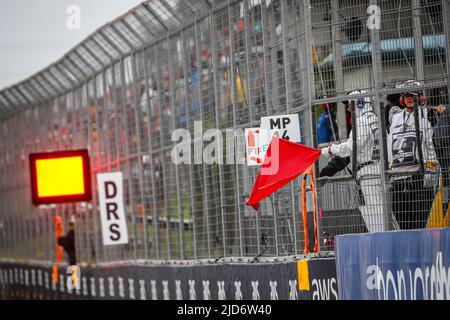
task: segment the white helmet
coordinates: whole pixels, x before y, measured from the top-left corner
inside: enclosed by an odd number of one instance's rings
[[[401,92],[400,105],[404,106],[405,102],[404,101],[404,96],[408,94],[414,96],[414,97],[419,105],[424,105],[425,101],[423,90],[420,88],[421,84],[420,82],[413,80],[408,80],[402,83],[398,83],[395,88],[402,89],[406,89],[408,90],[402,93]]]
[[[357,97],[353,99],[349,99],[348,101],[353,104],[353,105],[359,109],[363,109],[366,105],[370,105],[371,102],[369,97],[365,96],[367,97]],[[359,95],[367,93],[365,90],[357,90],[349,93],[348,92],[348,96],[357,95]]]
[[[420,89],[419,88],[417,88],[421,86],[420,82],[413,80],[407,80],[407,81],[399,83],[397,83],[395,87],[398,89],[410,89],[410,91],[407,91],[401,94],[402,95],[408,93],[412,94],[416,96],[420,93]]]

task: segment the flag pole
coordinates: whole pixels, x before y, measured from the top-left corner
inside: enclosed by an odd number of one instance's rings
[[[314,178],[314,169],[312,165],[308,171],[310,171],[311,179],[311,187],[313,199],[313,205],[314,225],[314,233],[315,239],[314,250],[316,254],[317,255],[319,251],[319,247],[318,243],[319,239],[318,230],[317,209],[316,200],[317,196],[316,194],[316,190]]]
[[[313,166],[310,166],[305,172],[302,179],[302,193],[301,197],[302,205],[302,217],[304,233],[305,241],[305,245],[304,254],[310,253],[309,244],[308,220],[307,215],[306,192],[307,190],[307,180],[308,174],[311,178],[310,189],[312,191],[313,203],[313,209],[314,231],[314,252],[317,254],[319,250],[318,239],[318,223],[317,216],[316,195],[316,191],[314,179],[314,173]]]

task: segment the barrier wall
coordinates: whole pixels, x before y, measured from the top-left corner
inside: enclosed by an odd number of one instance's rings
[[[68,266],[59,266],[58,284],[52,282],[52,266],[48,264],[0,262],[0,298],[9,299],[128,299],[161,300],[286,300],[337,299],[337,285],[335,269],[335,259],[326,259],[304,260],[297,262],[275,263],[228,263],[190,266],[182,265],[162,265],[154,266],[123,264],[92,267],[80,267],[81,280],[79,289],[69,290],[66,284],[68,277],[65,270]]]
[[[355,235],[344,235],[336,237],[336,265],[339,288],[339,299],[368,299],[377,300],[384,299],[407,300],[450,299],[450,228],[444,229],[432,229],[413,231],[402,231]]]

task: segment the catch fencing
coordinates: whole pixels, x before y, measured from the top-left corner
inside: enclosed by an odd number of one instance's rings
[[[0,92],[0,256],[20,259],[55,260],[54,216],[62,216],[66,228],[72,214],[76,216],[77,259],[89,263],[136,259],[171,260],[212,260],[269,257],[288,259],[306,254],[302,211],[301,177],[262,202],[259,212],[245,205],[259,168],[236,163],[175,165],[170,154],[177,142],[171,139],[173,130],[183,128],[192,133],[191,153],[203,152],[212,142],[201,135],[211,129],[226,130],[259,127],[261,116],[299,114],[302,143],[321,148],[353,139],[348,167],[332,177],[317,177],[330,159],[322,157],[315,167],[318,189],[319,254],[333,252],[333,235],[442,225],[442,218],[434,224],[427,218],[432,204],[423,205],[420,216],[408,215],[416,199],[401,198],[402,185],[389,165],[389,122],[387,97],[398,104],[399,96],[410,89],[397,85],[408,80],[419,82],[415,90],[423,95],[423,105],[415,107],[426,113],[447,102],[450,37],[450,3],[446,0],[301,0],[236,0],[206,1],[157,0],[145,2],[96,32],[54,64],[26,80]],[[124,176],[124,197],[130,240],[128,245],[106,247],[102,244],[97,190],[91,203],[66,204],[32,207],[30,196],[28,153],[88,147],[91,156],[92,184],[96,186],[96,173],[122,171]],[[349,112],[343,103],[352,91],[374,110],[377,133],[358,132],[358,111]],[[441,190],[440,177],[442,165],[436,158],[433,171],[420,164],[419,185],[426,175],[430,184],[413,189],[425,197],[417,203],[432,202]],[[379,160],[359,169],[358,155],[367,151],[356,141],[371,134],[379,140]],[[307,189],[308,227],[314,236],[311,190]],[[318,133],[325,122],[331,132],[325,142],[319,140]],[[432,142],[433,128],[430,120],[430,128],[421,133],[425,141]],[[200,137],[194,129],[199,121],[201,125]],[[443,214],[437,206],[435,215]]]

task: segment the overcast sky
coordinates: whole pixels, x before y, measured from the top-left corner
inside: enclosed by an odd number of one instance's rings
[[[99,27],[121,15],[143,1],[141,0],[0,0],[0,89],[4,88],[21,81],[59,59],[67,52]],[[79,30],[75,29],[70,30],[67,26],[67,22],[71,15],[67,13],[67,8],[72,5],[79,5],[81,22]]]

